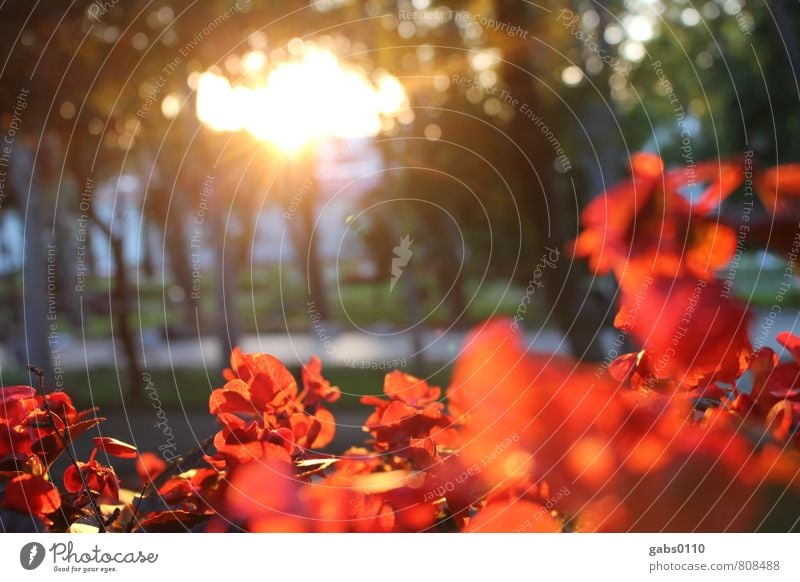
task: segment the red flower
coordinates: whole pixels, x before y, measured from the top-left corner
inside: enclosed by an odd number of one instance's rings
[[[365,422],[365,428],[373,435],[375,449],[382,452],[389,451],[406,456],[414,456],[427,449],[424,456],[428,461],[432,451],[435,455],[435,447],[431,450],[430,443],[421,445],[418,441],[430,438],[436,427],[445,428],[450,424],[449,418],[443,414],[444,405],[439,400],[441,393],[441,388],[431,386],[425,381],[399,371],[395,371],[386,375],[384,383],[384,392],[390,399],[368,396],[361,399],[361,403],[374,406],[375,410]],[[411,448],[412,440],[417,444]]]
[[[227,381],[238,379],[244,381],[249,387],[253,403],[257,410],[262,410],[268,405],[278,406],[285,401],[295,398],[297,394],[297,386],[294,379],[282,363],[272,356],[265,354],[243,354],[239,348],[234,348],[231,357],[231,368],[224,370],[223,375]]]
[[[113,469],[103,465],[92,458],[86,463],[79,462],[75,465],[68,466],[63,475],[65,489],[72,493],[85,493],[83,482],[84,480],[91,495],[116,503],[119,501],[119,481]]]
[[[335,432],[335,421],[332,414],[320,404],[333,401],[339,396],[339,391],[321,376],[321,362],[315,358],[303,369],[304,390],[299,396],[295,380],[287,369],[274,357],[264,354],[246,355],[236,348],[231,355],[232,368],[223,372],[227,382],[224,387],[213,391],[209,401],[209,409],[223,424],[223,429],[217,434],[215,441],[218,451],[232,460],[242,462],[268,454],[272,457],[283,457],[279,450],[285,447],[290,457],[294,454],[295,445],[300,448],[322,448],[331,442]]]
[[[302,484],[293,478],[291,466],[287,463],[266,460],[262,462],[251,463],[237,467],[233,472],[224,502],[224,514],[226,518],[244,526],[250,532],[296,532],[309,531],[310,524],[306,522],[304,510],[298,499],[298,494]]]
[[[633,156],[631,162],[632,178],[612,188],[592,201],[582,213],[581,221],[584,228],[575,242],[576,255],[587,257],[592,268],[598,274],[613,271],[622,286],[635,289],[646,276],[676,277],[685,275],[710,280],[716,271],[727,263],[735,252],[736,240],[733,229],[705,217],[736,189],[742,180],[741,164],[736,160],[706,162],[665,172],[663,162],[654,154],[640,153]],[[688,185],[709,184],[694,202],[689,202],[682,192]]]
[[[172,509],[198,514],[208,514],[211,510],[209,505],[220,503],[222,492],[220,488],[221,480],[220,474],[212,468],[201,468],[187,471],[166,481],[158,490],[159,500],[166,504]]]
[[[226,459],[241,463],[245,463],[255,459],[265,458],[290,462],[295,450],[294,436],[290,429],[283,427],[276,430],[270,429],[255,421],[245,421],[233,415],[224,415],[219,417],[224,424],[223,429],[214,436],[214,445],[218,452]]]
[[[33,515],[41,518],[58,510],[61,505],[60,494],[54,485],[40,476],[28,474],[23,474],[13,478],[6,486],[2,501],[2,506],[19,512]]]
[[[654,280],[645,293],[635,293],[628,287],[623,287],[620,310],[614,322],[617,328],[631,334],[645,349],[647,358],[639,358],[637,372],[643,373],[642,363],[648,367],[644,375],[659,383],[647,387],[658,387],[663,379],[672,379],[689,388],[717,381],[732,383],[744,370],[750,349],[747,330],[749,315],[743,306],[733,298],[721,299],[723,287],[720,283],[682,277],[677,279],[659,278]]]
[[[301,374],[304,388],[298,399],[303,403],[306,409],[315,408],[322,402],[332,403],[338,400],[341,396],[341,392],[339,388],[331,385],[321,374],[322,368],[321,360],[317,356],[313,356],[308,364],[303,366]]]

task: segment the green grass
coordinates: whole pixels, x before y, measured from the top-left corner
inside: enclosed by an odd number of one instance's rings
[[[785,276],[783,257],[779,257],[779,262],[764,260],[759,253],[744,253],[741,259],[739,268],[735,271],[734,292],[739,298],[756,306],[769,307],[775,304],[777,295],[782,284],[791,283],[791,287],[783,296],[782,303],[785,307],[789,306],[794,307],[800,305],[800,290],[795,284],[795,278],[788,280]],[[724,269],[720,272],[723,278],[727,273]]]
[[[82,407],[96,405],[101,407],[118,408],[122,406],[123,400],[127,406],[130,402],[128,395],[127,376],[123,369],[118,374],[115,369],[107,367],[99,367],[90,370],[88,374],[84,371],[69,371],[63,374],[63,388],[72,398],[74,402]],[[191,407],[207,406],[208,396],[210,392],[209,382],[203,370],[177,369],[173,371],[163,370],[149,372],[159,398],[164,406],[178,406],[182,400],[184,406]],[[28,382],[27,376],[21,372],[3,370],[3,385],[10,385]],[[222,378],[213,377],[212,382],[216,383],[214,387],[222,386]],[[146,400],[145,384],[143,380],[139,385]]]
[[[284,274],[283,305],[276,272],[241,281],[235,303],[242,333],[281,331],[307,331],[310,326],[302,285]],[[376,325],[406,326],[411,317],[404,291],[399,288],[390,294],[385,282],[350,282],[340,286],[330,285],[326,296],[333,319],[348,325],[352,323],[365,328]],[[459,320],[462,325],[473,325],[493,315],[513,315],[524,292],[521,288],[513,286],[506,290],[506,283],[498,281],[479,282],[475,280],[465,283],[464,294],[469,304],[466,314]],[[161,286],[146,282],[132,296],[132,314],[135,326],[147,329],[176,329],[187,326],[183,302],[172,302]],[[85,331],[87,337],[101,338],[110,336],[112,325],[108,302],[109,279],[95,279],[88,284],[84,300],[84,328],[72,324],[67,317],[59,318],[59,331],[79,336]],[[452,318],[447,300],[438,305],[443,294],[430,279],[417,282],[423,298],[419,309],[426,325],[431,327],[448,325]],[[201,331],[206,332],[214,327],[214,315],[217,311],[215,290],[209,285],[203,288],[200,298]],[[529,310],[527,319],[532,322],[534,314]],[[188,327],[193,333],[195,323],[190,321]],[[210,275],[203,281],[211,281]]]
[[[98,406],[102,409],[120,409],[122,405],[131,406],[126,384],[127,376],[121,373],[119,377],[113,368],[97,368],[90,370],[88,377],[85,371],[65,373],[63,378],[65,390],[79,407]],[[177,369],[148,372],[159,399],[164,407],[185,407],[189,409],[206,409],[210,390],[223,386],[224,380],[216,373],[209,379],[202,370]],[[323,374],[331,383],[340,387],[343,393],[341,398],[333,408],[346,409],[358,408],[360,396],[382,394],[385,370],[364,369],[345,367],[331,367],[323,369]],[[433,368],[422,372],[424,377],[431,375],[430,382],[445,388],[449,381],[450,370]],[[27,383],[27,377],[21,372],[3,370],[2,381],[4,385]],[[138,386],[143,392],[144,406],[150,406],[143,381]],[[300,382],[299,369],[292,369],[293,376]]]

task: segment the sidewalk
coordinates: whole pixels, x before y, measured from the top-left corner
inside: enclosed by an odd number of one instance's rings
[[[337,333],[331,329],[323,333],[305,332],[270,333],[243,336],[240,346],[244,352],[261,352],[273,355],[289,366],[307,362],[312,355],[318,355],[327,367],[344,366],[359,368],[389,368],[403,366],[397,361],[410,360],[420,351],[425,362],[446,365],[458,356],[468,332],[461,330],[452,331],[429,329],[419,331],[419,338],[413,338],[410,332],[375,332],[343,331]],[[204,337],[175,340],[145,340],[144,362],[149,370],[180,368],[218,368],[221,350],[217,337]],[[65,371],[99,367],[113,367],[122,360],[121,346],[115,338],[86,340],[85,345],[80,338],[61,335],[59,343],[54,346],[54,355],[59,357],[61,368]],[[750,341],[779,351],[783,348],[773,339],[778,332],[789,330],[800,334],[799,314],[786,312],[774,316],[765,311],[753,314],[750,326]],[[562,332],[552,329],[544,329],[537,332],[527,332],[524,339],[532,352],[568,354],[569,350]],[[7,347],[3,345],[0,349],[0,366],[7,368],[18,367]],[[609,333],[608,342],[614,341]],[[415,349],[415,341],[420,345]]]
[[[439,364],[448,363],[457,356],[468,332],[460,330],[448,332],[429,329],[420,331],[418,340],[421,349],[414,349],[414,340],[410,333],[387,332],[383,333],[366,333],[355,331],[334,332],[318,335],[312,332],[298,333],[268,333],[244,336],[239,344],[243,351],[269,353],[290,366],[307,362],[313,354],[319,356],[327,366],[348,366],[357,368],[378,367],[393,367],[392,362],[410,359],[421,351],[424,361]],[[173,340],[144,340],[144,363],[149,370],[156,369],[218,367],[221,351],[217,337],[204,337]],[[54,349],[54,358],[58,357],[62,369],[66,371],[100,367],[114,367],[117,362],[122,363],[122,350],[118,338],[90,339],[83,343],[80,338],[61,335]],[[532,350],[549,353],[569,353],[561,333],[552,329],[540,332],[526,334],[526,339]],[[19,367],[4,345],[0,350],[0,366],[12,368]]]

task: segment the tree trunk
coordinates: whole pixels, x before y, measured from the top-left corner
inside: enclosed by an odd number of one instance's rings
[[[227,219],[230,210],[224,203],[227,192],[222,188],[215,191],[210,201],[211,209],[208,213],[214,216],[214,229],[215,249],[218,258],[215,265],[216,313],[215,323],[216,333],[221,349],[221,363],[223,367],[227,366],[231,352],[240,342],[240,332],[235,300],[238,292],[238,281],[240,258],[235,256],[236,245],[226,231]]]
[[[535,164],[535,172],[524,166],[519,166],[524,182],[516,185],[518,196],[532,224],[536,226],[539,250],[528,255],[532,258],[529,268],[530,273],[546,246],[560,250],[561,258],[553,269],[545,269],[543,284],[550,314],[567,338],[573,355],[582,359],[598,360],[604,357],[597,333],[603,325],[601,314],[587,300],[586,266],[579,262],[571,262],[566,253],[568,243],[576,237],[578,225],[579,201],[574,197],[568,175],[558,179],[554,167],[555,156],[552,144],[541,128],[519,113],[510,127],[511,137]],[[509,51],[502,75],[511,95],[537,114],[556,138],[563,144],[568,133],[566,126],[567,114],[560,102],[549,103],[550,96],[537,88],[544,87],[545,79],[537,79],[535,45],[520,43]],[[531,16],[531,8],[521,3],[505,2],[500,5],[498,14],[499,20],[516,23],[536,35],[537,24]]]
[[[307,154],[296,161],[288,161],[289,173],[287,199],[289,200],[302,193],[302,198],[299,202],[297,209],[299,222],[295,227],[295,238],[299,263],[303,272],[303,279],[306,283],[307,302],[314,302],[316,311],[323,320],[329,318],[330,314],[327,303],[324,281],[324,266],[320,259],[318,245],[319,231],[314,231],[319,192],[317,179],[313,176],[315,160],[313,154]]]
[[[436,243],[430,248],[436,263],[435,275],[440,295],[436,300],[446,297],[445,303],[450,323],[455,323],[464,317],[467,307],[463,283],[466,274],[465,257],[459,255],[460,239],[452,227],[449,219],[445,218],[445,224],[442,220],[442,214],[438,209],[433,212],[426,208],[423,212],[425,221],[431,233],[436,233]]]
[[[195,303],[189,300],[191,296],[193,280],[189,252],[190,247],[186,229],[186,217],[192,215],[186,211],[183,194],[177,194],[173,197],[172,216],[165,216],[165,244],[170,267],[175,283],[184,291],[186,298],[182,304],[184,308],[184,324],[190,330],[195,328]]]
[[[131,315],[130,288],[124,254],[124,239],[113,234],[112,226],[108,225],[99,218],[92,207],[87,213],[90,218],[105,234],[108,238],[112,258],[114,262],[114,283],[109,307],[111,316],[114,323],[114,333],[122,345],[127,375],[127,391],[131,404],[138,404],[142,403],[141,380],[143,370],[138,353],[134,327],[131,322]]]
[[[142,393],[140,389],[142,374],[142,367],[140,363],[137,348],[134,327],[131,322],[130,290],[124,256],[123,238],[111,237],[110,243],[115,263],[114,286],[111,305],[112,315],[116,324],[117,336],[121,343],[126,362],[128,382],[127,391],[132,404],[142,404]]]
[[[48,340],[51,322],[47,319],[47,266],[44,254],[42,217],[44,216],[43,197],[40,181],[34,176],[33,155],[26,147],[17,145],[14,149],[15,170],[12,174],[15,188],[25,202],[23,211],[24,231],[23,269],[22,310],[23,342],[19,355],[25,365],[34,365],[43,370],[47,379],[52,381],[53,371],[50,346]],[[38,379],[31,374],[29,384],[35,386]]]

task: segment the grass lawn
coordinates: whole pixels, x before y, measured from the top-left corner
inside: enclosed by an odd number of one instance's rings
[[[202,370],[176,369],[150,372],[151,380],[159,399],[164,407],[185,407],[189,409],[206,409],[210,391],[223,385],[222,377],[215,375],[209,379]],[[127,396],[124,373],[119,376],[114,368],[98,368],[90,371],[88,377],[85,371],[64,373],[64,388],[80,407],[99,406],[103,409],[121,409],[123,401],[129,407],[131,399]],[[359,406],[359,398],[364,395],[382,394],[384,370],[361,369],[346,367],[328,367],[323,371],[326,378],[342,389],[342,397],[332,407],[342,409],[353,409]],[[449,382],[450,370],[446,368],[441,370],[437,367],[426,371],[425,377],[431,376],[428,381],[444,388]],[[3,385],[13,385],[27,382],[26,376],[19,372],[3,371],[2,379]],[[299,369],[291,369],[295,378],[300,381]],[[145,393],[143,406],[150,406]],[[144,394],[145,381],[140,386]]]
[[[310,325],[302,285],[290,278],[283,290],[283,305],[277,275],[270,279],[262,275],[256,281],[242,280],[235,301],[242,333],[282,331],[287,327],[294,331],[308,330]],[[329,286],[327,298],[333,319],[343,322],[352,322],[361,327],[380,325],[406,326],[410,317],[405,296],[401,292],[389,293],[386,284],[379,282],[350,282]],[[507,282],[471,280],[464,283],[464,294],[469,304],[466,313],[460,320],[465,325],[473,324],[497,314],[513,315],[525,290],[513,285],[507,289]],[[159,285],[145,281],[132,296],[134,324],[145,329],[162,330],[167,327],[174,331],[185,325],[182,300],[171,300],[168,293]],[[84,317],[84,330],[88,337],[109,337],[112,327],[109,311],[109,280],[96,278],[87,287]],[[420,281],[419,285],[423,295],[420,311],[428,326],[448,325],[452,317],[446,301],[441,302],[442,294],[431,281]],[[203,328],[212,329],[217,297],[210,287],[208,291],[201,294],[200,307]],[[73,326],[67,317],[59,319],[60,332],[78,335],[82,333],[80,326]],[[196,331],[192,322],[190,332]]]

